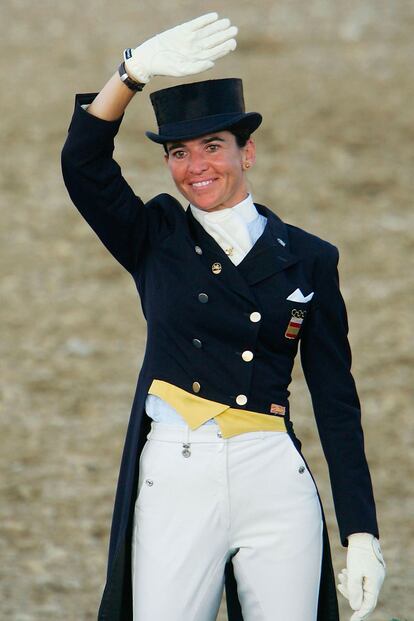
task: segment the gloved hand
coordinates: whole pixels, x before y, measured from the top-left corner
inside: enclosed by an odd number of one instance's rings
[[[338,575],[340,583],[336,587],[349,601],[351,608],[355,611],[349,621],[365,621],[375,608],[380,590],[385,577],[386,566],[381,551],[378,539],[369,533],[355,533],[348,536],[347,568],[342,570]]]
[[[238,31],[237,27],[230,26],[230,19],[218,19],[218,14],[214,12],[204,15],[156,35],[132,50],[126,50],[125,56],[131,56],[125,59],[125,67],[127,72],[132,79],[145,84],[154,76],[158,75],[180,77],[198,73],[214,67],[214,61],[236,48],[236,42],[234,38]]]

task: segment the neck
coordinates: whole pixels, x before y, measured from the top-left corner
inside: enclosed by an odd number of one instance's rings
[[[250,193],[246,191],[243,198],[234,203],[230,205],[224,205],[226,206],[221,205],[214,207],[210,209],[204,209],[196,206],[190,203],[192,210],[195,210],[201,214],[216,213],[214,212],[222,211],[226,209],[231,209],[245,203],[253,203]]]

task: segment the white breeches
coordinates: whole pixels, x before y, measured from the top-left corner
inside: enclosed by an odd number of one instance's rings
[[[215,621],[223,592],[225,564],[231,557],[244,621],[316,621],[322,556],[322,514],[314,482],[301,456],[286,432],[251,432],[223,439],[214,425],[203,426],[193,432],[187,427],[153,422],[140,458],[140,471],[133,529],[131,555],[132,565],[133,621]]]

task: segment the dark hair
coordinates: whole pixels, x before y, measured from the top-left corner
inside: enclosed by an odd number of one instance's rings
[[[248,130],[244,129],[240,129],[229,127],[228,131],[234,135],[236,139],[236,143],[239,148],[243,148],[246,144],[248,140],[250,137],[250,133]],[[168,156],[168,152],[166,143],[163,143],[164,151]]]
[[[229,128],[228,132],[229,131],[235,136],[237,145],[239,148],[243,148],[246,144],[248,140],[250,137],[250,133],[249,131],[245,129]]]

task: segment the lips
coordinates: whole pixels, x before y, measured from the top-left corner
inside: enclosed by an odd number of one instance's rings
[[[200,180],[192,182],[189,184],[192,188],[197,189],[202,189],[207,187],[211,185],[215,180],[214,178],[209,178],[211,179]]]

